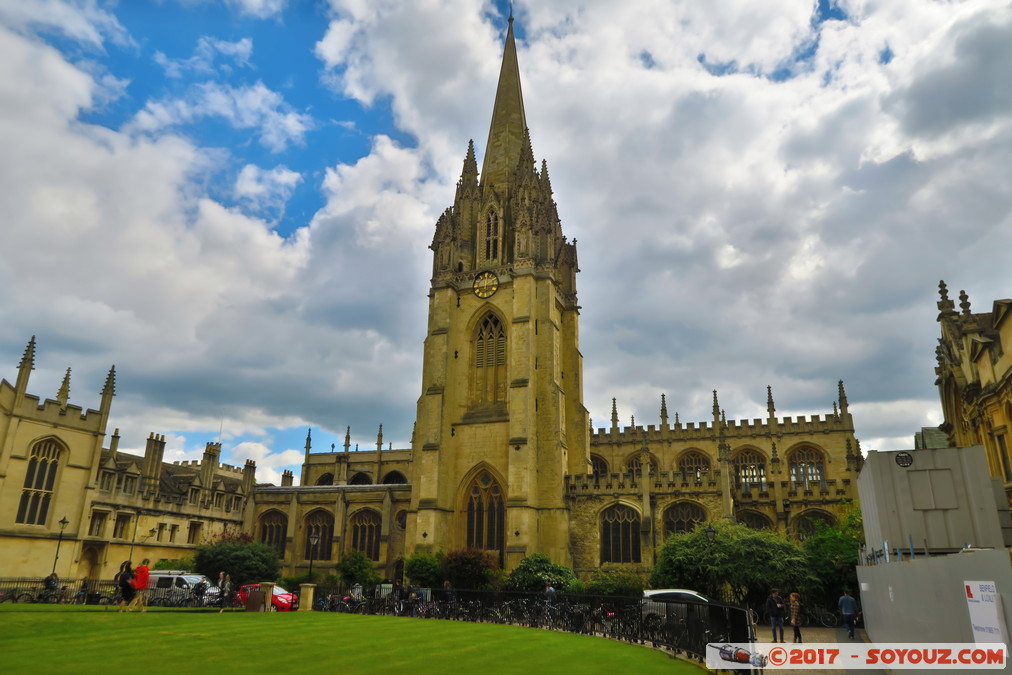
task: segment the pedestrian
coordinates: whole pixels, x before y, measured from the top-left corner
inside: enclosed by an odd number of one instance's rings
[[[843,619],[844,626],[846,627],[849,639],[854,639],[855,627],[855,623],[858,613],[857,601],[850,594],[849,590],[845,589],[842,596],[838,599],[838,607]]]
[[[149,580],[149,559],[145,558],[139,566],[133,570],[133,575],[132,586],[136,592],[130,604],[130,607],[139,607],[141,612],[146,612],[147,591]]]
[[[803,643],[800,627],[802,623],[802,617],[804,609],[800,600],[800,595],[796,592],[791,592],[789,598],[789,608],[790,624],[793,628],[793,643]]]
[[[556,597],[556,591],[552,585],[548,584],[545,589],[544,594],[545,601],[546,605],[551,606],[553,605]]]
[[[450,581],[446,579],[443,584],[442,591],[442,600],[446,605],[450,605],[454,603],[455,597],[454,591]]]
[[[219,575],[219,583],[218,581],[220,600],[220,606],[219,613],[222,613],[226,607],[230,606],[230,599],[232,595],[232,584],[230,574],[227,574],[222,570]]]
[[[116,584],[119,590],[120,598],[118,612],[131,611],[129,605],[135,597],[135,591],[132,584],[134,574],[130,561],[124,561],[121,565],[119,571],[114,578]]]
[[[785,606],[784,600],[780,595],[779,589],[774,588],[766,601],[766,611],[770,619],[770,623],[773,637],[772,642],[778,642],[778,628],[779,630],[779,642],[784,643],[784,628]]]

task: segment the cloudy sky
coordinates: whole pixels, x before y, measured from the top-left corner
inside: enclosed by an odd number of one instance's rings
[[[29,392],[54,398],[66,367],[72,368],[71,403],[95,409],[110,365],[118,372],[111,426],[122,428],[121,448],[139,450],[150,431],[167,434],[169,459],[194,458],[221,433],[224,461],[257,460],[259,480],[277,482],[282,468],[298,468],[308,427],[318,451],[341,444],[348,424],[355,444],[374,449],[378,425],[395,448],[408,447],[418,394],[434,222],[451,201],[469,139],[476,139],[480,165],[501,57],[508,3],[471,0],[412,2],[345,0],[5,0],[0,9],[0,376],[12,382],[25,345],[36,334],[39,348]],[[772,385],[779,416],[831,412],[838,379],[844,379],[863,450],[910,447],[915,430],[941,422],[933,374],[938,280],[968,292],[975,311],[988,311],[994,299],[1012,296],[1012,7],[1007,0],[726,0],[713,4],[686,0],[563,0],[513,5],[525,102],[536,157],[547,159],[565,234],[579,241],[585,399],[595,426],[606,426],[614,396],[623,423],[657,424],[661,392],[682,421],[707,421],[714,388],[729,419],[765,417],[766,385]]]

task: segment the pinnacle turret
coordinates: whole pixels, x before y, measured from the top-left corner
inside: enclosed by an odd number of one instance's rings
[[[68,367],[59,389],[56,395],[56,400],[60,403],[61,408],[65,409],[69,401],[71,368]]]

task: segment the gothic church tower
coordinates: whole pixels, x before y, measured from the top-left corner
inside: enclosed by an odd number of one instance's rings
[[[421,393],[413,442],[414,458],[412,509],[407,532],[407,551],[476,548],[492,551],[506,569],[513,569],[526,554],[545,553],[556,563],[571,564],[569,516],[564,494],[564,475],[589,473],[589,422],[582,395],[582,358],[578,346],[577,261],[576,242],[568,243],[562,232],[545,161],[537,168],[526,123],[511,16],[482,170],[479,176],[473,141],[469,143],[454,202],[438,219],[432,244],[433,263]]]

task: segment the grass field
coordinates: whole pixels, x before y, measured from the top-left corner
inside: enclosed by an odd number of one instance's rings
[[[161,673],[281,673],[302,672],[447,674],[578,673],[697,675],[707,672],[699,666],[671,658],[655,650],[593,637],[527,628],[437,620],[309,612],[271,614],[161,611],[124,614],[98,607],[4,605],[0,605],[0,669],[5,673],[86,673],[151,675]]]

